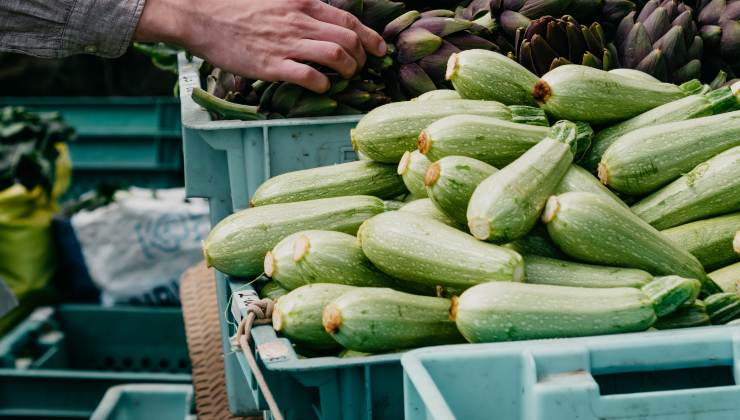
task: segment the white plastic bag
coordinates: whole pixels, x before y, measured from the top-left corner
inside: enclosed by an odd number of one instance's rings
[[[166,305],[179,303],[179,277],[186,269],[202,260],[201,242],[209,231],[209,214],[207,201],[199,199],[185,200],[184,189],[153,190],[133,188],[116,193],[115,202],[107,206],[90,211],[81,212],[72,217],[72,224],[81,246],[90,275],[102,292],[101,300],[104,305],[129,303],[133,304]]]

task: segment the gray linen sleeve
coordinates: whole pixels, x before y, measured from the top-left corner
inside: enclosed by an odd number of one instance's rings
[[[0,0],[0,51],[22,53],[44,58],[55,58],[82,53],[93,54],[105,57],[116,57],[122,55],[130,44],[144,6],[145,0]]]

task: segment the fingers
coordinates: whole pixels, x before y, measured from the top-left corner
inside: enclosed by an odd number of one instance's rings
[[[349,55],[346,50],[337,44],[331,42],[305,39],[297,44],[293,53],[287,58],[299,61],[306,61],[322,65],[333,69],[343,77],[348,79],[352,77],[359,68],[358,64],[353,57]]]
[[[319,20],[346,28],[356,33],[365,49],[372,54],[376,56],[383,56],[386,52],[386,44],[381,36],[371,29],[363,25],[356,17],[349,13],[331,6],[320,1],[309,1],[304,3],[308,14],[314,18]]]
[[[365,51],[362,43],[358,35],[350,29],[312,19],[314,21],[310,28],[304,31],[304,36],[309,39],[332,42],[339,45],[349,54],[353,57],[357,64],[358,69],[364,66],[366,59]]]
[[[271,72],[271,81],[284,81],[299,85],[317,93],[325,93],[330,87],[329,79],[324,74],[308,65],[291,60],[283,60],[274,66]]]

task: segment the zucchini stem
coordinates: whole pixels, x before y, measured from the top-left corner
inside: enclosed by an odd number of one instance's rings
[[[431,146],[432,141],[428,133],[424,129],[420,134],[417,141],[417,147],[420,152],[425,155],[427,154]]]
[[[397,170],[397,174],[400,175],[405,175],[409,168],[411,160],[411,152],[409,151],[405,151],[399,163]]]
[[[265,273],[265,275],[269,277],[273,277],[273,275],[275,272],[275,258],[272,252],[268,251],[265,257],[263,265],[263,269]]]
[[[532,95],[535,101],[540,104],[544,104],[548,101],[552,94],[552,90],[548,83],[541,79],[536,82],[532,91]]]
[[[327,333],[332,334],[336,333],[340,327],[342,323],[342,318],[340,309],[336,305],[330,304],[325,307],[322,316],[322,323],[324,328]]]
[[[542,221],[547,224],[554,220],[560,208],[560,203],[558,197],[554,195],[549,197],[546,203],[545,208],[542,215]]]
[[[438,162],[434,162],[433,164],[429,166],[426,173],[424,178],[424,182],[425,186],[430,187],[435,185],[440,176],[440,166]]]

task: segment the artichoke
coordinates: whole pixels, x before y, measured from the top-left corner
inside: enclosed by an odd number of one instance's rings
[[[614,42],[618,52],[621,66],[641,70],[663,81],[681,83],[701,76],[703,41],[698,33],[691,8],[685,4],[676,0],[649,0],[639,13],[631,12],[623,18],[616,30]]]
[[[705,52],[703,59],[705,66],[705,78],[710,78],[720,70],[726,71],[731,78],[740,76],[740,0],[702,0],[697,6],[696,14],[699,27],[699,33],[704,42]]]
[[[579,24],[572,16],[566,15],[560,18],[547,16],[531,21],[526,30],[519,28],[516,33],[515,40],[516,49],[510,56],[534,73],[541,76],[559,65],[568,64],[581,64],[605,70],[613,68],[618,66],[616,49],[610,44],[606,44],[604,33],[600,24],[594,21],[589,27]]]
[[[394,46],[395,71],[386,75],[386,80],[390,85],[396,79],[400,85],[402,95],[392,95],[395,99],[412,98],[429,91],[449,86],[445,79],[445,73],[449,56],[462,50],[475,49],[499,50],[498,46],[489,40],[492,35],[491,29],[493,22],[473,21],[456,17],[453,11],[438,9],[426,12],[409,11],[389,23],[383,31],[383,37]]]

